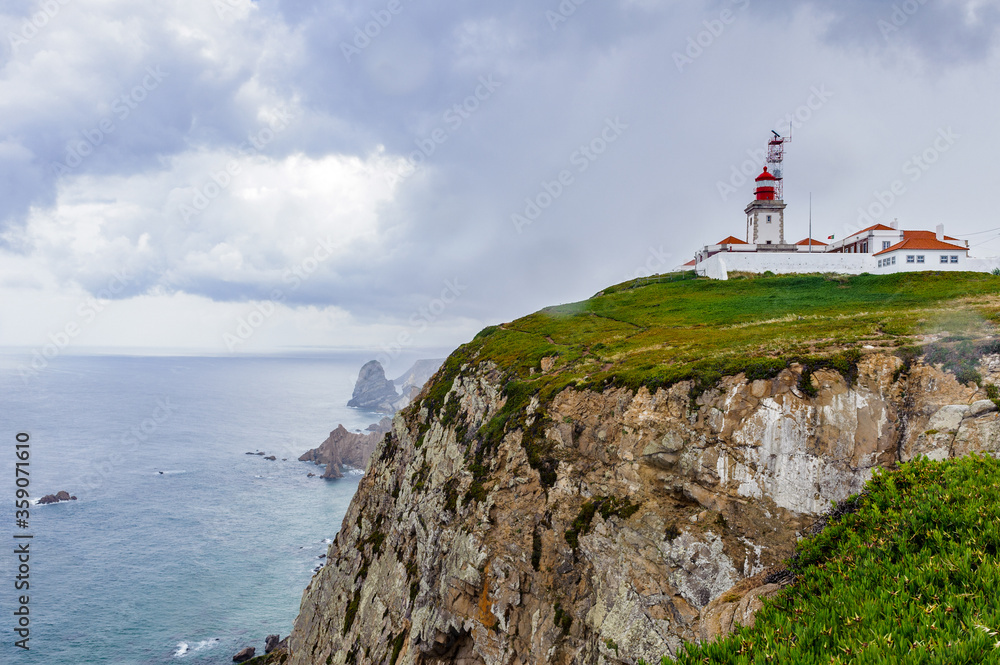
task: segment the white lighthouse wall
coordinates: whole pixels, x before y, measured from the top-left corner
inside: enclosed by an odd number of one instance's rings
[[[757,244],[782,244],[783,211],[779,209],[775,210],[769,210],[764,208],[756,210],[752,213],[756,227],[756,232],[754,235],[754,242]],[[769,214],[771,217],[771,222],[766,221]]]

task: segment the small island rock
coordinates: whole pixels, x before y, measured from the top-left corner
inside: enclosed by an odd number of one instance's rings
[[[42,505],[56,503],[64,501],[77,500],[77,497],[71,495],[65,491],[60,491],[55,494],[46,495],[41,498],[38,503]]]

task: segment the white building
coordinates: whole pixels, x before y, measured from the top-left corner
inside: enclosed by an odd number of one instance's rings
[[[944,235],[944,225],[938,225],[936,231],[916,230],[901,230],[895,220],[891,225],[877,224],[828,244],[808,237],[794,244],[786,244],[784,212],[786,205],[775,193],[781,191],[780,180],[766,168],[756,179],[755,199],[746,207],[746,240],[731,236],[697,251],[694,259],[678,269],[695,269],[698,274],[726,280],[729,272],[786,273],[830,272],[849,274],[873,273],[880,274],[909,271],[991,271],[1000,267],[1000,258],[970,258],[968,241]]]

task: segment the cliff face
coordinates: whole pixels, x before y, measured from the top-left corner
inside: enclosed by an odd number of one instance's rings
[[[811,376],[812,397],[799,391],[800,369],[796,365],[769,380],[747,381],[741,376],[726,378],[692,403],[689,382],[658,390],[561,391],[542,407],[535,398],[498,433],[490,426],[504,405],[501,371],[488,363],[462,369],[437,413],[429,412],[427,396],[394,418],[392,433],[379,444],[322,569],[307,587],[290,641],[290,663],[633,663],[675,653],[683,642],[713,635],[733,620],[727,590],[790,556],[798,534],[834,501],[859,491],[874,469],[921,454],[939,458],[1000,449],[1000,413],[975,384],[961,385],[952,374],[920,364],[899,373],[902,360],[877,352],[862,358],[852,383],[835,371],[817,370]],[[993,355],[979,368],[986,382],[1000,380],[1000,360]]]

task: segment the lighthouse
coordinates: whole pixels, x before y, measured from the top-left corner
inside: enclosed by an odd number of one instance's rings
[[[755,180],[755,199],[746,207],[745,212],[747,219],[747,241],[758,246],[758,250],[763,249],[770,249],[765,246],[772,245],[776,249],[785,245],[784,234],[784,210],[786,205],[780,198],[781,185],[780,178],[773,173],[765,166],[763,171]]]

